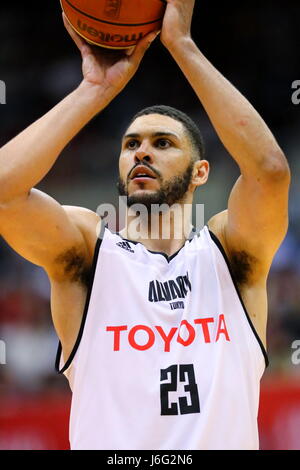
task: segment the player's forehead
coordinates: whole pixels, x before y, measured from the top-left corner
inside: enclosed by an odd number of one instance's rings
[[[185,131],[184,127],[182,123],[168,116],[163,115],[159,114],[150,114],[148,115],[144,115],[137,118],[132,122],[125,132],[124,137],[131,135],[149,136],[162,134],[169,135],[167,134],[173,135],[172,134],[180,140],[186,139]]]

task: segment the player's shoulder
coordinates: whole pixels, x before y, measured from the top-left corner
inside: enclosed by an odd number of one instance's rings
[[[70,216],[75,217],[86,219],[98,219],[100,218],[97,213],[87,208],[79,206],[67,205],[62,205],[63,208]]]
[[[63,208],[67,214],[69,218],[80,231],[87,245],[89,253],[93,255],[97,239],[101,229],[101,219],[97,213],[89,209],[83,207],[75,206],[63,205]]]
[[[207,225],[210,231],[214,234],[222,248],[234,278],[239,287],[247,287],[264,284],[268,273],[262,269],[256,256],[248,251],[246,246],[241,243],[238,245],[234,244],[228,235],[228,231],[226,230],[228,222],[228,209],[216,214],[208,221]]]
[[[228,219],[228,210],[224,210],[224,211],[218,213],[211,217],[207,223],[207,225],[209,229],[217,238],[221,244],[227,255],[229,255],[229,253],[228,249],[226,245],[225,233],[225,229]]]
[[[228,221],[228,209],[218,213],[211,217],[207,223],[208,230],[216,237],[219,246],[221,245],[222,250],[231,266],[232,263],[231,254],[232,254],[227,244],[225,233],[226,229],[226,225]]]

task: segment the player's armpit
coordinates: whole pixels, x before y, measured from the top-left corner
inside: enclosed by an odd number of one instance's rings
[[[31,262],[44,268],[50,277],[59,280],[69,279],[73,281],[84,282],[84,277],[88,270],[92,261],[92,255],[86,233],[82,233],[81,228],[76,222],[80,217],[77,209],[64,208],[50,196],[36,189],[32,189],[27,197],[23,196],[0,207],[0,232],[9,245],[20,255]]]

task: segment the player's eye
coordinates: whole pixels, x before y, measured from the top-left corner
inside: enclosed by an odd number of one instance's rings
[[[164,149],[169,148],[171,144],[169,140],[165,139],[160,139],[156,141],[156,146],[162,149]]]
[[[137,140],[130,140],[126,143],[126,147],[131,150],[135,150],[138,147],[139,143]]]

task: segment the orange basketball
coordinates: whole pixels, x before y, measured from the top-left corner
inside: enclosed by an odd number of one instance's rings
[[[149,32],[160,29],[166,5],[165,0],[60,0],[64,12],[68,20],[77,33],[83,37],[89,42],[96,45],[108,48],[119,49],[124,49],[134,45]]]

